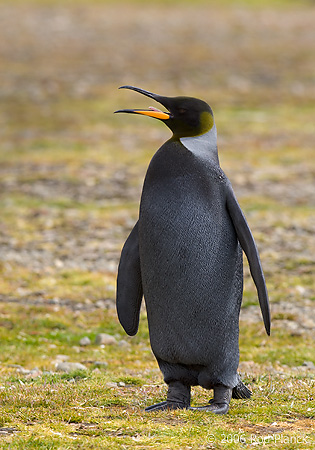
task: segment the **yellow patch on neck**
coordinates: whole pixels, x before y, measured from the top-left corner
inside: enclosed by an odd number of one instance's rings
[[[210,112],[206,111],[205,111],[200,114],[200,135],[210,131],[214,124],[214,120],[212,115]]]

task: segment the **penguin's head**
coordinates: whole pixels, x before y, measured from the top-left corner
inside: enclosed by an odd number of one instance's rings
[[[163,121],[171,130],[175,138],[198,136],[210,131],[214,124],[213,112],[209,105],[205,102],[197,98],[180,96],[181,97],[167,97],[158,95],[133,86],[123,86],[119,89],[128,89],[133,90],[153,99],[163,105],[167,109],[166,113],[154,107],[149,107],[149,109],[123,109],[114,112],[117,113],[122,113],[120,112],[146,115]]]

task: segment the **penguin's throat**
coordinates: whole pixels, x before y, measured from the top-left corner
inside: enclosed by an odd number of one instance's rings
[[[212,128],[207,132],[201,135],[190,137],[182,137],[178,140],[190,151],[197,156],[202,158],[211,159],[215,162],[219,164],[218,154],[217,147],[217,133],[215,123]]]

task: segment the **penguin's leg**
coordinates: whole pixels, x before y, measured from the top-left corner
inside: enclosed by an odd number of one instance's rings
[[[221,386],[215,386],[213,390],[214,390],[214,395],[213,399],[209,403],[209,410],[215,413],[216,414],[225,414],[228,412],[231,399],[232,395],[232,389],[225,386],[219,385]]]
[[[149,412],[163,410],[185,409],[190,407],[191,393],[191,387],[186,385],[179,381],[173,381],[169,383],[168,389],[167,400],[153,405],[146,408],[145,411]]]
[[[213,387],[214,393],[214,397],[210,400],[208,405],[203,406],[199,407],[192,407],[188,409],[203,411],[209,411],[219,415],[228,413],[229,406],[232,395],[232,389],[226,386],[222,385],[218,385]]]

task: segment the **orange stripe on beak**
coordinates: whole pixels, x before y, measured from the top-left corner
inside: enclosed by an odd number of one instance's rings
[[[134,113],[140,114],[159,119],[166,120],[170,118],[170,115],[161,111],[153,110],[134,110]]]

